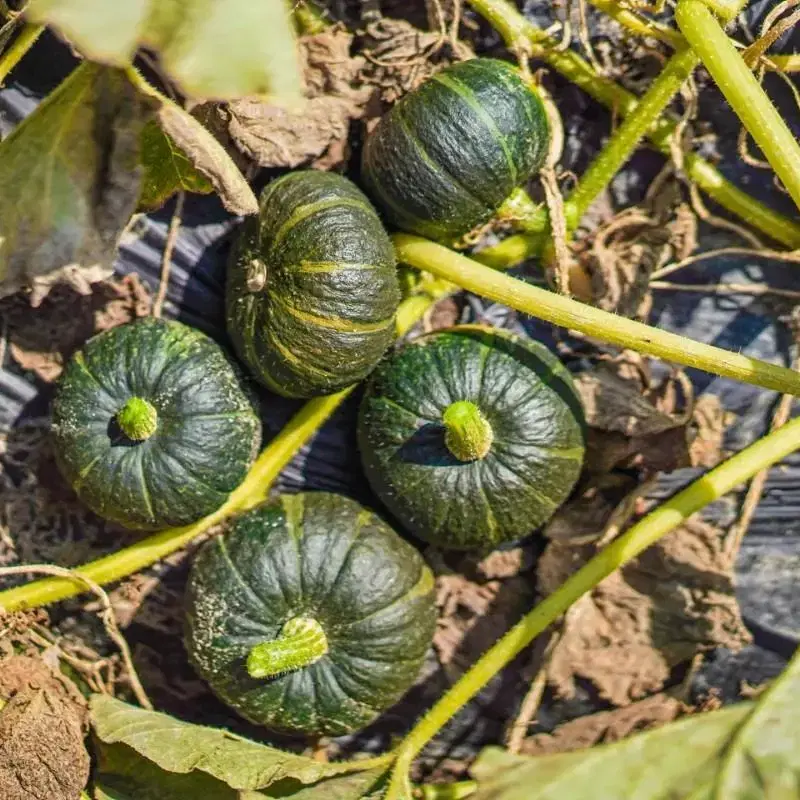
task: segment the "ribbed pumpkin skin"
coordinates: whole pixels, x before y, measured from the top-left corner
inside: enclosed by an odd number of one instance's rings
[[[177,322],[147,318],[106,331],[92,338],[67,364],[54,399],[52,416],[55,452],[61,470],[82,501],[99,515],[130,528],[152,530],[191,523],[219,508],[242,480],[260,447],[261,423],[240,383],[237,373],[220,347],[204,334]],[[158,428],[150,438],[136,443],[126,438],[115,423],[116,414],[134,395],[150,402],[158,413]]]
[[[270,184],[261,196],[259,217],[246,222],[229,266],[226,294],[228,329],[238,354],[258,379],[272,390],[289,397],[307,397],[332,393],[363,379],[374,367],[394,338],[394,319],[400,296],[393,248],[376,212],[362,192],[344,177],[331,173],[304,171],[289,174]],[[267,266],[264,287],[255,291],[248,289],[248,277],[252,277],[254,258]]]
[[[437,240],[455,240],[490,219],[512,191],[532,176],[542,165],[548,147],[549,129],[542,101],[509,64],[495,59],[477,58],[445,68],[400,100],[383,118],[367,138],[362,156],[362,180],[366,191],[392,224],[403,230]]]
[[[360,409],[358,436],[364,469],[371,486],[392,513],[413,534],[440,547],[489,549],[529,534],[546,521],[568,496],[579,475],[584,451],[583,420],[581,405],[567,370],[544,346],[503,331],[475,326],[462,326],[422,337],[390,356],[372,375]],[[458,461],[445,446],[442,416],[448,405],[462,399],[476,404],[494,430],[494,441],[484,459],[466,462]]]
[[[251,721],[281,731],[337,735],[363,727],[400,698],[415,680],[431,641],[436,622],[433,575],[417,551],[375,515],[349,499],[329,493],[309,493],[282,497],[275,503],[258,507],[234,520],[226,534],[207,543],[196,557],[189,579],[186,607],[186,645],[193,665],[221,699]],[[329,642],[329,653],[313,664],[271,679],[251,679],[244,666],[248,652],[258,643],[274,639],[286,621],[297,616],[312,616],[322,625]]]

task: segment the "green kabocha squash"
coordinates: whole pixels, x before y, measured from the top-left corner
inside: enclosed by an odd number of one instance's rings
[[[303,171],[288,174],[267,186],[260,199],[260,215],[246,222],[228,269],[227,294],[228,329],[237,352],[255,376],[271,390],[290,397],[307,397],[332,393],[363,379],[374,367],[394,338],[394,320],[400,296],[393,248],[377,214],[361,191],[345,177],[330,173]]]
[[[431,641],[435,625],[434,576],[417,551],[375,515],[350,499],[327,493],[287,495],[235,518],[225,533],[203,546],[192,567],[187,592],[186,643],[191,662],[220,698],[249,720],[276,730],[314,734],[341,734],[363,727],[400,698],[415,680]]]
[[[477,58],[442,69],[399,101],[381,120],[365,141],[362,160],[362,181],[366,191],[392,224],[403,230],[438,240],[454,240],[490,220],[508,196],[541,168],[549,145],[549,130],[544,106],[538,95],[510,64],[494,59]]]
[[[205,334],[177,322],[147,318],[103,332],[89,340],[69,361],[61,378],[53,404],[53,427],[56,458],[64,475],[84,503],[101,516],[131,528],[153,530],[190,523],[218,509],[246,475],[260,444],[261,425],[235,369],[220,347]]]
[[[579,475],[584,452],[583,417],[579,399],[567,369],[542,345],[506,332],[478,326],[462,326],[424,336],[391,355],[373,374],[360,407],[358,435],[363,465],[371,486],[392,513],[414,535],[444,548],[488,548],[521,538],[543,524],[567,498]]]

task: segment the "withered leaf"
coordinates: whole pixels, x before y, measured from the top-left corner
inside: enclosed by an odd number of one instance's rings
[[[672,669],[700,652],[720,646],[735,650],[750,642],[750,635],[743,624],[735,595],[730,559],[725,554],[720,530],[692,518],[600,584],[571,608],[564,619],[562,636],[554,650],[548,666],[548,679],[559,695],[573,697],[577,678],[591,681],[601,697],[616,705],[623,705],[662,689],[669,678]],[[544,596],[550,593],[595,553],[594,545],[554,541],[548,545],[538,564],[539,589]]]
[[[140,190],[141,168],[139,164],[141,128],[149,116],[145,99],[139,96],[121,71],[86,62],[77,69],[50,95],[0,145],[0,297],[24,288],[32,288],[32,304],[37,304],[54,283],[67,281],[80,291],[87,293],[89,284],[110,274],[117,241],[135,209]]]
[[[118,66],[130,64],[137,48],[144,45],[156,51],[165,70],[188,96],[223,99],[258,94],[289,101],[300,97],[300,79],[289,9],[284,0],[164,0],[156,3],[139,0],[112,2],[105,0],[30,0],[25,13],[31,20],[51,25],[60,31],[86,55],[96,61]]]
[[[296,167],[302,164],[310,164],[322,168],[331,168],[341,163],[346,158],[351,120],[361,118],[373,90],[362,82],[361,74],[365,59],[349,55],[354,35],[341,27],[335,27],[318,34],[301,38],[299,46],[306,87],[306,100],[301,106],[289,108],[254,97],[238,99],[220,106],[209,104],[194,112],[211,121],[210,125],[252,162],[263,167]]]

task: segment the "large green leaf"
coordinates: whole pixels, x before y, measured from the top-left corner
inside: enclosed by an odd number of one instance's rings
[[[198,771],[182,774],[165,771],[127,746],[122,744],[106,745],[100,744],[96,749],[98,756],[98,767],[95,779],[95,800],[186,800],[190,798],[201,798],[205,800],[239,800],[240,793],[218,780],[205,773]],[[252,800],[263,798],[261,794],[253,793]]]
[[[91,720],[96,736],[106,744],[123,743],[164,771],[185,775],[198,773],[210,776],[232,788],[246,793],[277,786],[284,794],[267,796],[298,797],[307,800],[313,795],[301,793],[302,785],[313,784],[341,773],[342,765],[323,763],[241,738],[226,731],[185,723],[160,713],[143,710],[104,695],[94,695],[90,701]],[[321,797],[350,800],[350,795],[338,795],[330,793]],[[377,776],[365,773],[364,781],[374,783]],[[349,774],[347,778],[359,782]]]
[[[110,272],[117,241],[136,207],[141,185],[140,142],[141,128],[151,116],[147,99],[137,93],[122,71],[84,62],[0,144],[0,297],[23,287],[34,287],[34,299],[59,278],[68,278],[80,288]]]
[[[49,24],[58,29],[88,57],[112,65],[123,66],[130,63],[137,48],[144,45],[157,51],[164,68],[186,94],[193,97],[224,99],[253,95],[268,95],[278,100],[290,101],[299,100],[301,81],[288,3],[282,0],[100,0],[30,0],[26,13],[31,20]]]
[[[800,716],[797,712],[797,698],[800,694],[800,652],[757,703],[745,703],[716,711],[689,717],[614,744],[574,752],[537,757],[516,756],[498,748],[487,748],[473,765],[472,772],[480,785],[474,800],[597,800],[603,798],[634,800],[762,800],[796,800],[800,783]]]
[[[119,744],[106,745],[98,741],[96,749],[98,758],[94,794],[95,800],[187,800],[195,798],[199,800],[292,800],[369,800],[372,788],[383,773],[381,769],[327,778],[311,786],[306,786],[293,779],[280,781],[265,791],[237,790],[206,773],[198,770],[187,773],[169,772],[143,757],[127,745]]]

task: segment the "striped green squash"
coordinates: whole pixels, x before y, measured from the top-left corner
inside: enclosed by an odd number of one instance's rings
[[[58,385],[52,412],[54,447],[59,467],[82,501],[99,515],[130,528],[152,530],[188,524],[218,509],[244,478],[260,446],[261,424],[235,368],[221,347],[204,334],[178,322],[147,318],[100,333],[88,341],[67,365]]]
[[[584,452],[583,415],[579,398],[566,368],[541,344],[509,333],[480,326],[461,326],[421,337],[392,355],[373,373],[360,408],[358,438],[365,474],[374,491],[402,524],[417,537],[442,547],[457,549],[475,548],[487,550],[527,535],[547,521],[569,495],[580,473]]]
[[[511,65],[497,59],[477,58],[445,68],[400,100],[383,118],[367,138],[362,156],[362,181],[367,192],[391,224],[403,230],[437,240],[454,240],[490,220],[510,194],[540,169],[548,149],[549,131],[544,107],[538,95]]]
[[[238,354],[258,380],[272,390],[288,397],[308,397],[333,393],[362,379],[372,370],[394,338],[394,320],[400,296],[393,247],[373,207],[357,187],[339,174],[310,171],[292,172],[270,184],[261,196],[259,216],[247,220],[228,267],[226,295],[228,330]]]
[[[284,732],[339,735],[363,727],[400,698],[415,680],[431,643],[436,621],[433,574],[417,551],[378,517],[349,498],[320,492],[283,496],[231,520],[226,532],[205,544],[192,566],[187,592],[185,642],[192,663],[218,696],[250,721]]]

